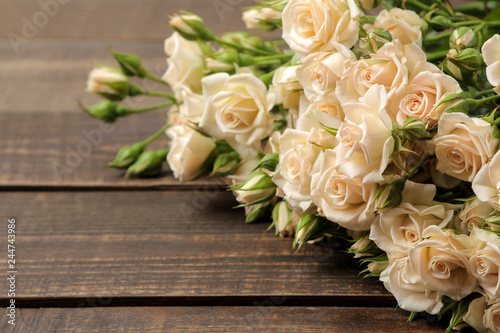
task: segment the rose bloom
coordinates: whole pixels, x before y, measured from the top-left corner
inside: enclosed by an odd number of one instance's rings
[[[297,68],[297,77],[308,99],[312,102],[333,93],[339,80],[343,74],[344,70],[344,63],[349,59],[355,59],[354,54],[344,46],[334,42],[335,49],[339,52],[321,52],[313,53],[304,58],[301,65]]]
[[[181,86],[177,89],[176,93],[178,101],[182,101],[179,107],[179,115],[183,123],[196,126],[199,122],[203,113],[205,106],[203,95],[195,93],[187,86]]]
[[[495,233],[480,229],[474,228],[471,234],[471,238],[475,244],[474,253],[470,259],[471,273],[477,278],[480,285],[490,300],[500,300],[500,282],[499,278],[500,268],[500,238]]]
[[[500,198],[499,194],[500,184],[500,153],[497,152],[493,157],[491,161],[483,166],[479,171],[474,179],[472,183],[472,188],[478,199],[484,202],[488,202],[492,208],[497,209],[500,204]]]
[[[385,288],[395,297],[400,307],[408,311],[422,312],[423,311],[433,314],[437,314],[443,306],[441,299],[442,294],[428,286],[424,281],[421,276],[414,271],[410,265],[408,257],[396,258],[389,256],[390,263],[389,267],[382,272],[379,279],[384,283]]]
[[[342,44],[349,48],[355,44],[358,38],[360,9],[351,0],[348,4],[345,0],[290,0],[286,6],[282,14],[283,28],[283,38],[295,53],[302,58],[311,53],[322,51],[330,51],[334,50],[333,41]]]
[[[312,170],[317,158],[321,151],[320,146],[335,145],[336,143],[334,136],[322,136],[315,130],[308,132],[288,128],[282,135],[280,141],[280,152],[279,162],[273,180],[279,188],[283,190],[285,199],[294,209],[298,210],[307,211],[313,207],[311,196],[311,182]]]
[[[498,149],[498,139],[493,139],[493,131],[494,127],[486,121],[478,118],[471,118],[462,113],[445,113],[439,121],[437,133],[433,140],[434,148],[437,159],[436,169],[443,173],[465,181],[472,181],[481,167],[491,160],[493,156]]]
[[[480,200],[476,197],[473,199],[467,201],[464,206],[458,217],[460,224],[456,229],[465,234],[469,234],[472,229],[479,226],[494,210],[489,204]]]
[[[217,140],[225,140],[241,155],[245,158],[256,157],[261,145],[261,140],[268,136],[274,130],[273,116],[268,112],[274,107],[275,95],[268,93],[265,84],[252,74],[239,74],[231,76],[226,73],[219,73],[205,77],[202,81],[205,104],[205,108],[199,124],[200,128]]]
[[[416,246],[409,250],[409,259],[411,267],[421,278],[431,290],[434,290],[457,301],[470,294],[475,288],[477,284],[476,278],[471,273],[469,265],[469,260],[472,254],[473,245],[471,239],[466,235],[456,235],[449,229],[445,232],[439,226],[431,225],[424,230],[422,236],[424,240],[418,243]]]
[[[483,324],[485,328],[492,332],[496,333],[500,332],[500,302],[494,302],[496,303],[491,304],[487,310],[485,311],[483,319]]]
[[[203,77],[203,54],[198,45],[194,42],[188,41],[182,37],[179,33],[175,32],[165,40],[165,52],[168,57],[167,60],[168,68],[162,79],[168,83],[173,90],[180,86],[184,85],[196,92],[201,91],[201,80]]]
[[[167,161],[176,178],[182,181],[192,180],[200,174],[200,168],[212,151],[216,146],[213,139],[203,135],[187,126],[183,125],[170,127],[166,132],[167,136],[171,139],[171,146],[170,151],[167,157]]]
[[[429,63],[422,62],[416,65],[413,73],[410,77],[408,84],[405,88],[400,90],[393,100],[392,104],[389,109],[391,118],[401,126],[408,118],[415,117],[420,118],[429,129],[436,125],[445,109],[436,107],[442,99],[449,94],[462,92],[457,81],[450,76],[445,74],[435,66]]]
[[[336,92],[340,101],[343,103],[355,102],[361,97],[365,95],[369,88],[376,84],[384,86],[388,95],[389,103],[391,103],[393,96],[399,92],[408,82],[410,74],[414,71],[416,64],[426,61],[426,57],[421,48],[414,44],[402,45],[398,40],[393,43],[388,43],[378,50],[376,54],[371,54],[369,59],[363,59],[356,61],[348,62],[342,78],[339,82]]]
[[[310,131],[313,129],[318,129],[324,126],[336,129],[340,127],[345,116],[342,107],[335,94],[331,94],[312,103],[305,98],[301,98],[299,117],[298,116],[295,127],[300,130],[306,131]]]
[[[482,52],[484,61],[487,66],[486,71],[487,76],[488,80],[495,88],[495,92],[500,95],[500,35],[497,34],[485,42],[482,48]]]
[[[446,227],[451,220],[454,214],[454,209],[448,209],[442,204],[432,201],[436,193],[436,187],[433,185],[427,185],[414,183],[407,180],[403,194],[403,201],[398,207],[386,209],[379,213],[377,217],[371,226],[370,238],[376,243],[378,247],[391,255],[398,253],[402,256],[406,256],[409,250],[423,240],[423,232],[428,226],[435,225],[441,228]]]
[[[394,8],[390,10],[382,10],[376,18],[374,25],[368,24],[364,25],[365,30],[370,31],[380,27],[390,32],[394,40],[399,40],[402,44],[408,44],[415,43],[421,47],[422,41],[422,34],[421,29],[424,23],[424,22],[414,11],[408,10],[403,10],[398,8]]]
[[[311,183],[312,202],[318,207],[320,214],[348,229],[357,231],[364,230],[369,230],[371,224],[375,216],[373,202],[378,185],[374,184],[363,184],[359,178],[351,178],[339,173],[335,170],[336,158],[336,152],[330,149],[322,153],[318,159],[314,168]]]
[[[297,76],[297,70],[298,66],[280,66],[276,71],[273,77],[272,83],[270,86],[269,90],[276,95],[276,105],[283,104],[283,108],[289,109],[293,109],[297,110],[299,107],[299,103],[302,87],[299,82]]]
[[[394,140],[392,136],[392,125],[385,109],[387,101],[387,97],[384,86],[374,85],[367,92],[360,102],[355,104],[344,105],[344,110],[346,119],[338,130],[337,137],[339,144],[335,149],[337,154],[336,165],[337,171],[351,178],[362,178],[362,183],[377,183],[385,179],[382,175],[389,163],[391,155],[394,149]]]

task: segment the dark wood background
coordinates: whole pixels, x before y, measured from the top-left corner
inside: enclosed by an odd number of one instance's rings
[[[265,232],[267,223],[245,225],[243,211],[233,209],[235,199],[223,189],[221,182],[202,180],[180,185],[167,170],[161,178],[125,180],[122,172],[103,168],[121,146],[141,140],[160,128],[165,118],[164,110],[119,121],[113,128],[106,128],[80,111],[76,102],[94,103],[97,99],[83,92],[88,72],[96,64],[113,64],[107,48],[112,45],[119,51],[139,54],[153,73],[161,75],[166,67],[162,41],[172,32],[166,27],[167,15],[181,8],[202,15],[210,27],[217,32],[242,29],[240,8],[253,4],[248,0],[106,0],[66,0],[50,8],[52,16],[43,21],[43,10],[37,0],[0,0],[0,250],[0,303],[0,332],[351,332],[442,332],[444,328],[421,319],[407,325],[408,313],[396,308],[396,302],[377,279],[361,279],[356,261],[327,244],[305,247],[295,254],[290,239],[275,238],[273,232]],[[16,295],[17,315],[15,328],[7,323],[7,218],[16,218]],[[14,35],[25,39],[15,48],[11,41]],[[92,143],[84,133],[94,133],[96,139]],[[146,105],[155,101],[148,99],[133,105]],[[40,26],[30,30],[29,23],[36,23]],[[62,165],[66,166],[63,173],[56,171]]]

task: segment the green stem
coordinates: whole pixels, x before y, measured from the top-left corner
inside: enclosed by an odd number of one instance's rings
[[[427,155],[421,160],[420,160],[418,164],[413,167],[410,171],[408,171],[407,177],[409,178],[413,176],[418,170],[419,169],[431,158],[431,155]]]
[[[492,89],[484,90],[485,91],[480,91],[475,93],[474,96],[476,98],[480,96],[488,94],[494,92],[494,91],[493,87]]]
[[[169,84],[162,79],[156,76],[149,73],[144,77],[149,79],[151,80],[167,86],[169,87]]]
[[[434,43],[446,38],[449,38],[453,32],[451,31],[447,32],[446,32],[432,36],[425,37],[424,39],[424,43]]]
[[[145,95],[159,97],[165,97],[169,99],[173,102],[176,102],[176,99],[174,94],[170,93],[161,92],[155,91],[147,91],[146,90]]]
[[[262,56],[256,57],[254,58],[256,62],[263,62],[275,60],[284,60],[282,59],[288,60],[292,58],[293,56],[293,54],[281,54],[277,55],[267,56]]]
[[[429,12],[433,10],[434,9],[430,6],[424,4],[417,0],[404,0],[403,3],[406,4],[410,4],[415,6],[425,11]],[[434,13],[439,15],[448,16],[449,16],[449,13],[445,11],[441,10],[435,10]]]
[[[141,142],[145,147],[160,137],[171,125],[172,124],[167,124],[164,126],[158,131],[151,136]]]
[[[476,101],[480,104],[478,105],[482,105],[488,102],[493,101],[499,98],[500,97],[499,95],[496,95],[492,96],[478,100]]]
[[[272,53],[262,50],[254,48],[249,48],[242,45],[236,44],[229,42],[225,41],[222,39],[216,36],[215,41],[217,43],[231,47],[237,50],[242,52],[246,51],[259,54],[266,55],[271,55]]]
[[[444,58],[447,56],[448,50],[444,50],[442,51],[438,51],[434,52],[426,53],[427,57],[427,60],[430,62],[443,59]]]
[[[462,21],[460,22],[456,22],[452,24],[452,27],[459,27],[464,26],[475,25],[479,23],[478,21]]]
[[[485,24],[491,27],[496,27],[500,26],[500,21],[484,21]]]
[[[164,103],[146,107],[137,109],[130,110],[131,114],[142,113],[155,110],[169,107],[174,105],[176,103],[170,102],[166,103]]]

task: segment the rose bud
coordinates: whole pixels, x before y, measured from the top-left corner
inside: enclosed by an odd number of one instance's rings
[[[135,162],[135,163],[130,166],[127,171],[127,177],[132,175],[137,176],[141,176],[145,177],[158,175],[162,169],[162,164],[166,159],[167,153],[168,155],[168,150],[159,150],[157,151],[147,151],[142,153]]]
[[[468,48],[476,48],[478,44],[478,33],[474,33],[474,31],[467,27],[460,27],[452,32],[449,40],[450,48],[454,48],[458,51]]]
[[[169,24],[171,28],[178,32],[182,36],[186,39],[192,41],[200,39],[204,41],[211,41],[215,40],[215,35],[211,31],[206,28],[203,20],[199,16],[186,12],[181,15],[175,15],[171,17]]]
[[[147,71],[143,66],[141,59],[137,55],[120,53],[115,51],[114,49],[111,49],[111,52],[115,59],[119,64],[123,72],[128,76],[137,76],[143,78],[149,75]]]
[[[234,173],[236,170],[241,159],[238,153],[234,151],[218,155],[214,163],[213,170],[211,174],[213,176],[226,176]]]
[[[144,143],[140,142],[135,144],[131,146],[123,146],[117,154],[114,160],[106,166],[116,168],[123,169],[127,168],[133,164],[138,158],[143,151],[145,147]]]
[[[268,201],[275,197],[276,191],[276,186],[269,175],[263,172],[253,172],[245,183],[231,187],[231,189],[235,190],[237,196],[236,199],[238,202],[242,203],[242,206],[248,205],[252,205]]]
[[[121,101],[129,94],[131,87],[129,79],[121,70],[108,67],[101,67],[99,68],[95,68],[90,72],[86,90],[91,93],[93,93],[111,101]]]
[[[363,9],[371,9],[375,8],[379,6],[381,2],[381,0],[355,0],[356,4]]]
[[[271,227],[273,226],[275,227],[276,235],[287,236],[293,234],[294,227],[291,224],[292,211],[289,207],[288,203],[285,201],[281,201],[275,205],[273,209],[272,214],[273,223]]]

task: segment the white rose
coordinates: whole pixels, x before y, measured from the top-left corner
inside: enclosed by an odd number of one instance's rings
[[[414,72],[405,88],[400,90],[394,98],[390,107],[391,119],[395,120],[398,124],[403,125],[406,120],[411,117],[416,117],[422,120],[427,127],[431,128],[435,126],[439,120],[444,110],[443,108],[436,108],[440,101],[449,94],[462,92],[457,81],[450,76],[445,74],[432,64],[428,63],[420,63],[415,67]]]
[[[484,61],[487,66],[486,70],[486,74],[489,82],[495,87],[495,92],[500,95],[500,35],[497,34],[485,42],[482,48],[482,52]]]
[[[183,123],[191,125],[197,125],[200,121],[205,107],[205,103],[203,95],[195,93],[187,86],[182,86],[177,89],[177,94],[182,102],[179,106],[179,114],[181,119]]]
[[[378,247],[391,255],[401,254],[402,256],[406,256],[409,250],[423,240],[423,232],[429,225],[436,225],[443,229],[450,222],[454,214],[454,210],[445,208],[442,204],[431,201],[436,193],[436,189],[434,185],[426,185],[406,181],[402,202],[398,207],[387,209],[380,212],[371,226],[370,238],[376,243]]]
[[[466,202],[462,210],[458,216],[458,220],[460,221],[459,231],[465,234],[469,234],[473,227],[478,227],[494,210],[488,203],[480,201],[476,196],[475,198]]]
[[[493,156],[498,149],[498,139],[493,139],[493,133],[494,127],[486,121],[478,118],[471,118],[462,113],[444,113],[438,124],[438,131],[433,140],[436,158],[438,162],[436,168],[441,172],[465,181],[472,181],[481,167],[491,160]]]
[[[496,302],[492,304],[491,304],[487,310],[485,311],[483,319],[483,323],[484,327],[489,330],[487,332],[499,333],[500,331],[500,302]]]
[[[264,29],[266,28],[265,24],[261,24],[261,20],[277,20],[281,18],[281,12],[271,8],[264,7],[259,10],[257,9],[250,9],[243,12],[242,17],[247,29]]]
[[[349,59],[355,59],[354,54],[344,46],[337,43],[333,43],[335,47],[335,52],[319,52],[310,54],[303,59],[302,63],[297,70],[297,77],[307,97],[311,102],[324,97],[333,93],[339,80],[343,74],[344,70],[344,63]]]
[[[198,176],[204,170],[200,170],[202,165],[216,146],[214,140],[208,137],[203,135],[187,126],[183,125],[170,127],[166,132],[167,136],[172,140],[170,152],[167,157],[168,164],[173,172],[175,177],[182,181],[192,180]]]
[[[484,327],[483,321],[485,312],[488,307],[485,297],[481,297],[473,300],[469,305],[468,310],[463,319],[469,325],[473,328],[480,333],[484,333],[488,332],[488,329]]]
[[[311,53],[321,51],[330,51],[334,49],[332,42],[336,42],[344,45],[349,48],[355,44],[358,38],[360,9],[350,0],[346,2],[345,0],[290,0],[286,6],[282,14],[283,26],[283,38],[294,52],[303,57]]]
[[[418,243],[416,246],[409,250],[409,259],[412,269],[417,273],[430,289],[435,290],[457,301],[468,295],[475,289],[477,282],[475,277],[470,273],[469,260],[472,254],[473,244],[469,237],[465,235],[456,235],[449,229],[445,232],[439,226],[431,225],[424,230],[422,236],[424,240]]]
[[[498,209],[498,205],[500,205],[500,197],[499,193],[500,185],[500,154],[498,151],[493,157],[491,161],[483,166],[479,171],[474,179],[472,183],[472,188],[478,199],[484,202],[489,202],[493,209]]]
[[[335,94],[332,93],[312,103],[307,100],[307,98],[302,98],[301,100],[299,116],[296,122],[296,128],[300,130],[309,131],[313,129],[313,128],[318,129],[324,126],[329,127],[334,129],[338,129],[345,117],[342,107]]]
[[[500,238],[495,233],[480,229],[474,228],[471,234],[471,238],[475,244],[474,253],[469,262],[470,264],[472,274],[477,278],[480,285],[489,298],[489,300],[500,300],[500,282],[499,278],[500,272]]]
[[[363,28],[368,31],[378,28],[382,28],[388,30],[391,34],[394,40],[398,40],[404,44],[408,44],[415,43],[420,46],[422,45],[422,35],[421,28],[425,22],[413,11],[409,10],[403,10],[398,8],[394,8],[390,10],[382,10],[376,18],[374,25],[366,24]]]
[[[387,102],[387,97],[384,86],[374,85],[367,92],[359,103],[344,105],[344,110],[346,119],[338,130],[337,137],[339,144],[335,149],[337,154],[336,167],[337,171],[351,178],[356,178],[361,177],[363,183],[376,183],[385,179],[382,175],[388,164],[392,153],[394,149],[394,140],[392,136],[392,125],[385,109]]]
[[[170,37],[165,40],[165,52],[168,57],[167,60],[168,68],[162,79],[167,82],[173,90],[182,85],[185,85],[195,92],[201,91],[201,80],[203,77],[203,54],[198,45],[194,42],[188,41],[182,37],[179,33],[175,32]]]
[[[274,106],[275,94],[269,94],[263,82],[251,74],[238,74],[231,76],[226,73],[219,73],[205,77],[202,81],[205,104],[205,108],[199,124],[200,128],[217,140],[225,140],[241,155],[245,158],[256,157],[261,145],[261,140],[268,136],[274,129],[274,118],[269,112]]]
[[[388,95],[389,102],[391,103],[393,96],[399,92],[408,82],[410,76],[413,72],[416,64],[426,60],[425,54],[420,47],[414,44],[402,45],[398,40],[393,43],[387,43],[374,54],[370,55],[370,58],[346,63],[346,69],[339,82],[336,92],[339,99],[342,103],[356,102],[361,97],[374,85],[380,85],[384,86]]]
[[[421,276],[413,270],[409,262],[408,257],[398,258],[389,257],[390,261],[390,266],[381,273],[380,279],[384,284],[385,288],[395,297],[400,307],[408,311],[422,312],[423,311],[433,314],[437,314],[443,306],[441,299],[442,294],[431,288],[425,283]]]
[[[280,152],[279,162],[273,179],[277,186],[284,191],[285,199],[292,207],[298,210],[307,211],[312,208],[311,189],[311,182],[312,170],[321,149],[317,144],[311,142],[311,137],[317,134],[314,130],[311,133],[294,129],[286,129],[280,139]]]
[[[339,173],[335,170],[336,158],[336,153],[332,150],[326,150],[317,160],[311,183],[312,201],[319,209],[320,214],[330,220],[335,222],[348,229],[357,231],[362,230],[368,230],[375,216],[374,211],[373,202],[377,188],[377,184],[363,184],[359,178],[351,178]]]
[[[280,66],[276,71],[273,77],[272,83],[270,86],[269,90],[276,95],[276,104],[283,104],[283,107],[287,109],[298,109],[301,93],[302,87],[299,82],[297,76],[297,70],[298,66]]]

